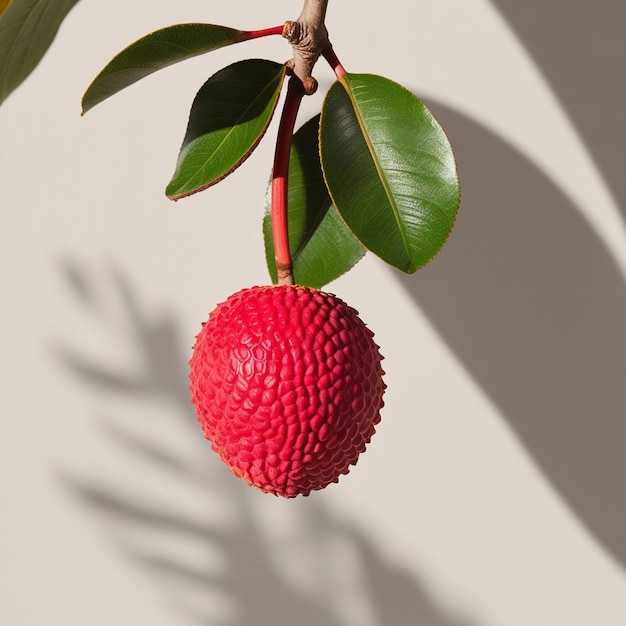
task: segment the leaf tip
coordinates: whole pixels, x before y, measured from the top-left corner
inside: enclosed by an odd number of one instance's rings
[[[81,104],[81,111],[80,113],[81,117],[85,115],[94,105],[90,102],[86,96],[88,95],[86,94],[82,97]]]
[[[166,186],[165,190],[165,194],[168,199],[175,202],[194,193],[194,191],[183,190],[179,185],[175,185],[171,184],[175,181],[170,181],[170,183]]]

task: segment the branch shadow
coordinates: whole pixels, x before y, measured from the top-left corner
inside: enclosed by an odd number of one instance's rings
[[[432,108],[449,135],[457,153],[463,195],[458,221],[444,251],[430,264],[412,277],[395,275],[515,431],[548,480],[583,524],[617,561],[626,564],[626,499],[623,486],[626,473],[626,288],[619,270],[600,240],[563,194],[530,162],[483,127],[442,106],[433,103]]]
[[[185,489],[194,489],[198,499],[207,502],[206,515],[199,518],[173,506],[166,497],[138,496],[132,480],[112,488],[105,480],[86,478],[70,471],[59,476],[62,484],[79,503],[98,517],[124,556],[156,583],[183,589],[175,603],[181,619],[204,626],[285,626],[296,623],[302,626],[376,626],[471,626],[475,623],[451,614],[434,600],[414,573],[388,562],[359,528],[336,520],[321,500],[311,497],[285,503],[277,499],[275,505],[298,533],[281,539],[278,551],[257,513],[260,502],[272,497],[258,493],[230,474],[204,442],[187,395],[187,356],[173,315],[146,315],[128,280],[117,267],[109,267],[105,281],[111,281],[125,312],[126,330],[114,329],[137,357],[135,370],[121,372],[66,344],[53,349],[58,361],[97,398],[167,403],[167,419],[193,434],[203,448],[182,450],[149,436],[155,427],[153,419],[138,415],[131,421],[132,403],[121,421],[107,415],[99,420],[99,429],[111,450],[111,463],[124,463],[126,459],[176,481]],[[61,263],[65,283],[90,316],[95,317],[107,332],[112,328],[103,311],[97,277],[72,260]],[[193,546],[193,554],[206,555],[206,561],[189,560],[187,553],[161,549],[172,539]],[[227,499],[237,521],[224,524],[209,504]],[[304,586],[288,575],[296,567],[315,573]],[[192,599],[206,595],[215,606],[200,606]],[[354,611],[365,616],[364,621],[354,620]],[[225,614],[214,607],[230,606]],[[351,594],[345,594],[347,577]]]

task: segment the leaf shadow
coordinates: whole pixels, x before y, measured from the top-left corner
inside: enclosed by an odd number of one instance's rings
[[[545,476],[578,519],[616,560],[626,565],[626,499],[622,485],[626,471],[626,387],[626,290],[623,277],[608,251],[573,205],[537,167],[485,128],[439,104],[431,105],[455,146],[463,192],[458,221],[444,250],[434,261],[412,277],[394,274],[517,434]]]
[[[546,78],[592,155],[613,194],[622,213],[626,219],[626,178],[623,174],[626,152],[624,137],[625,126],[623,112],[626,108],[626,82],[623,78],[626,55],[626,3],[610,0],[598,0],[592,3],[582,1],[562,0],[519,2],[515,0],[491,0],[514,30]]]
[[[474,622],[450,613],[436,601],[414,573],[387,561],[359,527],[335,519],[330,509],[314,496],[293,501],[276,500],[269,506],[296,530],[279,538],[278,545],[259,516],[259,506],[266,507],[269,496],[257,492],[230,474],[204,442],[187,395],[187,356],[173,315],[147,315],[129,281],[117,267],[111,266],[104,281],[111,282],[125,313],[125,329],[113,328],[135,356],[135,367],[120,372],[95,357],[67,345],[53,350],[61,365],[96,398],[130,401],[121,420],[106,413],[99,421],[99,431],[111,450],[111,464],[128,464],[128,477],[133,477],[132,467],[141,466],[197,494],[197,500],[206,502],[205,515],[198,516],[173,506],[167,494],[156,495],[142,492],[143,487],[132,480],[113,486],[97,476],[90,479],[71,471],[64,471],[59,478],[64,488],[108,530],[109,537],[123,555],[152,581],[179,590],[173,603],[182,620],[201,625],[246,626],[285,626],[296,623],[302,626],[377,626],[475,626]],[[61,265],[64,281],[73,295],[108,333],[111,329],[96,276],[74,261],[65,261]],[[138,402],[166,404],[166,419],[187,431],[200,446],[182,450],[162,436],[158,444],[151,435],[156,427],[153,417],[135,416],[132,407]],[[203,558],[188,560],[188,552],[164,551],[163,546],[176,540],[193,547],[193,553]],[[217,502],[226,502],[234,517],[224,524],[219,511],[211,508]],[[304,585],[288,574],[296,568],[314,573]],[[365,621],[354,620],[354,610],[365,615]],[[203,605],[193,599],[199,595],[208,597]],[[221,615],[215,607],[231,607]],[[346,578],[352,594],[345,594]]]

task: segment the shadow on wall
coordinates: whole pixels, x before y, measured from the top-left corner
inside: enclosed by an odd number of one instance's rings
[[[445,108],[435,105],[431,107],[450,137],[457,156],[462,190],[462,205],[453,234],[440,256],[415,275],[398,279],[514,429],[543,472],[577,516],[613,556],[626,565],[626,498],[623,490],[626,473],[626,285],[614,261],[581,214],[542,173],[518,153],[478,125]]]
[[[469,621],[450,615],[435,602],[413,574],[388,563],[359,529],[334,520],[317,494],[288,502],[276,499],[276,510],[288,517],[297,534],[289,533],[275,547],[257,513],[260,502],[273,497],[256,492],[229,473],[204,441],[187,394],[187,354],[172,316],[155,320],[143,312],[127,280],[113,268],[114,291],[120,299],[125,320],[124,328],[115,328],[120,340],[129,344],[138,366],[133,373],[123,374],[65,345],[55,353],[65,367],[98,397],[125,399],[122,420],[109,416],[101,422],[102,436],[108,441],[117,464],[128,460],[127,476],[133,476],[137,463],[156,475],[175,480],[182,491],[196,490],[197,499],[206,503],[207,514],[201,519],[174,506],[169,491],[161,499],[153,494],[135,495],[142,487],[131,480],[113,488],[97,478],[90,480],[70,474],[62,477],[63,485],[84,505],[97,514],[123,553],[155,581],[165,585],[166,595],[173,596],[183,620],[203,625],[246,626],[353,626],[471,626]],[[88,274],[75,263],[63,263],[63,272],[74,294],[103,325],[103,332],[110,331],[96,277]],[[188,432],[193,445],[182,450],[154,441],[155,418],[132,410],[136,403],[168,405],[158,428],[179,427]],[[235,520],[224,525],[222,513],[210,503],[227,502]],[[304,586],[288,573],[307,571],[312,575]],[[180,551],[163,551],[164,544],[187,546]],[[189,560],[189,545],[194,555],[204,555],[207,561]],[[218,614],[225,605],[227,617]]]
[[[502,413],[556,490],[580,520],[617,560],[626,565],[626,501],[622,483],[626,472],[626,386],[626,290],[622,276],[599,240],[580,214],[537,168],[484,129],[440,105],[432,107],[456,147],[464,198],[457,226],[442,255],[415,276],[398,278]],[[143,463],[196,488],[210,503],[217,496],[230,500],[238,522],[225,529],[210,512],[201,522],[173,511],[168,501],[147,503],[129,494],[70,476],[63,482],[82,502],[111,522],[110,530],[129,558],[152,576],[232,602],[236,608],[232,618],[220,621],[182,601],[180,610],[197,623],[234,626],[301,625],[352,626],[343,598],[334,597],[322,584],[337,574],[336,547],[340,543],[358,565],[356,604],[367,616],[358,626],[468,626],[439,607],[412,574],[389,565],[360,531],[337,522],[314,496],[288,508],[302,530],[301,542],[319,569],[318,586],[303,589],[294,584],[273,555],[254,508],[260,496],[226,473],[217,460],[206,467],[207,444],[201,459],[160,446],[137,434],[152,425],[136,422],[131,430],[108,418],[103,421],[103,435],[116,447]],[[626,206],[623,133],[614,132],[626,107],[624,81],[605,79],[623,76],[625,4],[611,0],[515,3],[511,0],[493,0],[535,59],[573,121],[622,207]],[[117,290],[125,305],[129,332],[142,364],[141,370],[124,376],[69,350],[59,352],[62,362],[95,392],[171,403],[170,418],[197,430],[186,388],[186,357],[174,317],[155,322],[144,315],[127,281],[113,270]],[[172,537],[192,542],[200,553],[220,555],[225,564],[221,571],[190,564],[181,556],[160,554],[159,539]],[[98,313],[94,276],[87,276],[76,264],[66,263],[63,270],[77,297]],[[154,538],[152,546],[133,540],[132,529]]]
[[[600,241],[562,194],[529,162],[481,128],[443,107],[433,107],[454,145],[462,180],[462,207],[455,230],[442,255],[416,276],[399,279],[506,418],[546,475],[579,518],[614,557],[626,565],[626,498],[622,484],[626,473],[626,289],[620,273]],[[626,108],[626,83],[621,79],[626,51],[626,3],[611,1],[562,0],[519,2],[515,0],[491,0],[535,61],[590,152],[626,218],[624,115]]]
[[[623,78],[626,55],[626,3],[614,0],[598,0],[594,2],[583,0],[529,0],[523,3],[516,0],[491,0],[511,26],[537,64],[574,124],[592,155],[626,218],[626,178],[623,173],[626,154],[624,115],[626,108],[626,82]]]

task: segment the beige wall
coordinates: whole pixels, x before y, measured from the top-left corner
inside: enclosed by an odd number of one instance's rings
[[[144,33],[175,22],[206,21],[244,28],[267,27],[297,16],[299,3],[286,1],[190,2],[80,2],[68,18],[51,50],[27,82],[0,108],[0,288],[2,292],[0,430],[0,622],[11,626],[109,624],[264,626],[623,626],[626,622],[626,508],[625,497],[626,249],[623,222],[623,120],[624,5],[553,0],[543,4],[499,1],[357,2],[331,0],[328,23],[335,49],[349,71],[384,73],[425,98],[440,117],[456,149],[463,186],[461,215],[449,244],[431,265],[410,278],[400,277],[370,256],[330,288],[359,310],[383,349],[388,386],[383,421],[366,454],[348,477],[305,500],[283,501],[252,491],[226,471],[203,441],[186,394],[186,365],[194,335],[214,304],[245,285],[267,282],[259,223],[272,154],[272,129],[257,153],[228,180],[200,195],[174,204],[164,198],[192,98],[207,76],[232,60],[254,55],[283,60],[289,51],[280,38],[222,50],[153,76],[79,118],[82,90],[115,52]],[[318,94],[307,102],[302,121],[321,104]],[[332,74],[320,64],[317,76],[326,87]],[[349,7],[361,7],[362,14],[350,20]]]

